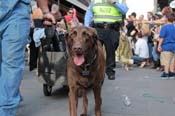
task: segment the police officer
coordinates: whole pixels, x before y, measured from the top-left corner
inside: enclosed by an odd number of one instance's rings
[[[21,97],[19,88],[21,83],[22,77],[22,73],[24,69],[25,63],[25,57],[24,55],[25,51],[25,47],[27,43],[27,39],[29,35],[30,25],[30,15],[31,11],[30,6],[30,0],[0,0],[0,116],[16,116],[16,112],[18,107],[21,100]],[[39,5],[44,13],[44,17],[50,19],[54,22],[55,22],[53,15],[49,13],[49,10],[47,6],[47,0],[38,0]]]
[[[106,52],[106,73],[108,77],[109,80],[114,80],[115,78],[115,50],[117,49],[119,42],[119,35],[120,37],[119,31],[120,25],[122,21],[122,15],[125,15],[128,10],[128,8],[126,4],[124,3],[119,3],[119,1],[115,0],[92,0],[92,1],[87,10],[85,16],[85,20],[84,25],[87,26],[91,26],[95,28],[96,28],[97,32],[98,32],[99,38],[102,44],[104,44]]]

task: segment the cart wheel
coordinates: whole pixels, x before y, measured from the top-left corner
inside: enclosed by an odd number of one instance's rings
[[[48,84],[43,84],[43,91],[45,96],[51,96],[52,90],[52,86],[46,85]]]

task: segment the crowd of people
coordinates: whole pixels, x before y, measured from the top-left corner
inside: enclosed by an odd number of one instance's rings
[[[128,42],[130,46],[127,50],[130,55],[126,54],[121,54],[120,50],[117,51],[117,55],[116,59],[118,59],[119,55],[121,57],[121,61],[126,64],[126,63],[131,64],[133,63],[139,65],[140,68],[144,68],[144,67],[148,66],[151,68],[156,69],[160,71],[163,71],[161,75],[162,78],[165,78],[170,77],[175,75],[174,71],[175,65],[174,61],[175,53],[174,54],[175,48],[175,37],[173,34],[175,31],[175,27],[173,22],[175,21],[175,15],[171,7],[167,6],[162,9],[162,12],[157,13],[153,15],[153,12],[147,12],[147,16],[144,20],[144,15],[140,15],[137,20],[136,15],[135,11],[129,15],[125,20],[124,22],[123,31],[122,31],[127,36],[121,36],[121,39],[125,37],[125,41],[129,41]],[[123,60],[123,58],[127,59],[129,60]],[[130,62],[128,61],[133,61],[134,62]],[[126,66],[125,69],[126,67],[128,71],[128,69]]]

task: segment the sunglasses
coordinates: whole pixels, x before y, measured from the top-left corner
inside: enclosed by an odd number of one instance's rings
[[[68,12],[69,14],[73,14],[73,12]]]

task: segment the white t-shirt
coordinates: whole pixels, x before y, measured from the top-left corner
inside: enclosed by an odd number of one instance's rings
[[[136,43],[135,46],[135,54],[142,58],[149,58],[149,52],[148,45],[146,40],[142,38],[139,38]]]

